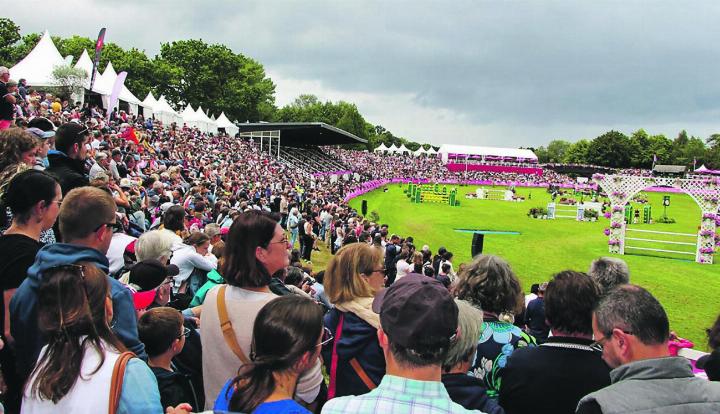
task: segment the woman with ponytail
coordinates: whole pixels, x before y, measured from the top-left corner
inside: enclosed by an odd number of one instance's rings
[[[125,368],[119,401],[116,407],[110,407],[111,381],[116,363],[126,349],[110,328],[109,324],[113,316],[113,305],[110,295],[110,287],[107,276],[95,266],[87,263],[56,266],[45,271],[38,293],[38,322],[41,332],[49,341],[43,349],[23,393],[22,413],[141,413],[163,413],[158,388],[154,375],[144,362],[136,358],[130,358]]]
[[[58,215],[62,196],[60,187],[56,179],[46,173],[35,170],[26,170],[15,175],[6,187],[0,199],[0,213],[10,209],[13,218],[11,222],[1,223],[3,227],[10,225],[0,238],[0,285],[2,289],[0,300],[0,334],[4,335],[6,345],[0,352],[0,366],[8,388],[6,395],[5,404],[9,412],[18,412],[21,396],[21,380],[15,369],[15,354],[14,341],[10,333],[10,320],[9,303],[15,292],[26,277],[28,269],[32,264],[38,251],[44,244],[40,241],[42,231],[51,229]],[[0,221],[6,221],[6,214],[0,214]]]
[[[314,365],[319,357],[321,347],[332,339],[328,330],[323,327],[323,310],[321,306],[310,299],[295,295],[290,295],[274,299],[266,304],[260,311],[254,323],[252,344],[251,363],[242,366],[235,378],[227,382],[217,399],[214,408],[215,412],[221,411],[260,414],[270,413],[283,414],[309,414],[311,413],[292,399],[300,374]]]

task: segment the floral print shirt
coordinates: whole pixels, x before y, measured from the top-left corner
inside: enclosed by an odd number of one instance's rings
[[[528,346],[537,346],[536,340],[516,326],[512,324],[488,318],[483,323],[475,358],[471,366],[469,374],[484,381],[488,397],[498,398],[501,384],[502,372],[510,355],[515,349]]]

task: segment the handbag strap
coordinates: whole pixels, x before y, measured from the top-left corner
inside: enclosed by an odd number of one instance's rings
[[[344,319],[344,314],[341,312],[338,323],[336,327],[335,337],[333,341],[332,351],[331,356],[331,363],[329,376],[328,399],[329,400],[335,397],[336,393],[336,385],[337,369],[338,361],[337,348],[337,344],[341,338]]]
[[[353,369],[360,378],[365,385],[370,391],[374,390],[377,386],[370,378],[355,357],[350,360],[350,364]]]
[[[110,387],[109,404],[109,414],[115,414],[118,408],[123,385],[124,376],[127,364],[130,359],[135,357],[134,353],[128,351],[121,354],[116,361],[113,370]]]
[[[225,295],[227,285],[222,285],[219,289],[217,299],[217,308],[220,325],[225,341],[235,355],[241,360],[243,364],[247,364],[251,362],[242,350],[238,342],[231,322],[228,316]]]
[[[336,329],[331,358],[330,377],[330,382],[328,392],[328,399],[334,398],[336,394],[337,366],[338,366],[337,344],[341,338],[344,319],[344,313],[341,313]],[[369,391],[373,390],[378,387],[372,380],[360,364],[357,358],[353,358],[348,362],[352,368]]]

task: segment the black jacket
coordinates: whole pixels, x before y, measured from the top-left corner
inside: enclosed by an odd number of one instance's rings
[[[442,382],[446,389],[452,401],[461,405],[468,410],[479,410],[488,414],[504,414],[504,410],[499,406],[496,400],[489,398],[486,393],[483,380],[477,378],[466,374],[458,373],[460,374],[442,374]]]
[[[67,195],[69,191],[75,188],[89,185],[88,177],[85,174],[83,161],[69,158],[64,154],[56,151],[48,154],[49,167],[45,171],[52,174],[59,180],[61,186],[63,197]]]
[[[174,407],[181,403],[188,403],[192,406],[194,410],[201,410],[202,408],[199,404],[198,398],[189,375],[184,374],[176,371],[168,371],[162,368],[156,367],[150,367],[157,380],[162,404],[163,407],[173,406]]]
[[[601,353],[590,349],[591,340],[566,337],[551,337],[540,347],[529,347],[517,349],[510,355],[504,368],[500,392],[500,404],[508,414],[521,413],[531,413],[574,414],[577,406],[581,398],[610,384],[610,370],[601,357]]]

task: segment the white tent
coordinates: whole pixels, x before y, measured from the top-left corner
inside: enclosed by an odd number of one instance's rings
[[[380,146],[376,147],[374,150],[374,152],[378,152],[382,153],[388,150],[388,147],[383,143],[381,143]]]
[[[537,156],[531,150],[525,149],[475,146],[461,145],[455,145],[443,144],[438,152],[441,155],[443,162],[447,162],[451,155],[455,156],[460,155],[462,159],[468,156],[482,158],[483,160],[488,159],[513,159],[518,161],[522,160],[524,161],[537,162]]]
[[[188,127],[193,128],[198,128],[198,117],[196,112],[192,109],[191,105],[188,104],[184,110],[180,114],[183,123],[187,124]]]
[[[55,67],[62,66],[68,66],[54,44],[48,31],[46,30],[37,44],[29,54],[9,70],[12,79],[26,79],[29,86],[36,87],[45,87],[56,86],[52,73]]]
[[[388,153],[391,154],[397,153],[399,149],[399,147],[398,147],[393,144],[394,145],[389,146],[388,149]]]
[[[410,153],[410,151],[404,144],[400,144],[402,145],[398,148],[398,152],[402,154],[409,153]]]
[[[425,154],[426,154],[426,152],[423,146],[421,146],[412,154],[415,156],[419,156]]]
[[[200,105],[196,112],[198,119],[199,125],[201,130],[207,133],[212,132],[217,132],[217,128],[216,123],[211,120],[204,111]]]
[[[181,117],[172,109],[166,100],[164,96],[161,95],[157,102],[157,105],[153,107],[154,116],[156,120],[160,120],[164,125],[168,125],[174,122],[180,124],[182,121]]]
[[[85,90],[90,90],[91,76],[93,63],[89,56],[88,52],[84,49],[83,52],[77,62],[76,62],[74,67],[80,69],[84,70],[88,75],[85,81],[84,86]],[[101,76],[96,70],[95,84],[93,86],[93,91],[102,95],[110,95],[112,87],[112,84],[105,90],[105,85],[101,82],[99,80]]]
[[[431,146],[426,152],[426,153],[428,156],[433,155],[437,155],[438,152]]]
[[[142,103],[144,106],[143,112],[143,116],[147,119],[152,117],[156,106],[158,105],[158,101],[154,97],[150,91]]]
[[[216,120],[218,128],[224,128],[229,135],[233,136],[239,132],[239,128],[227,118],[223,111],[220,116]]]

